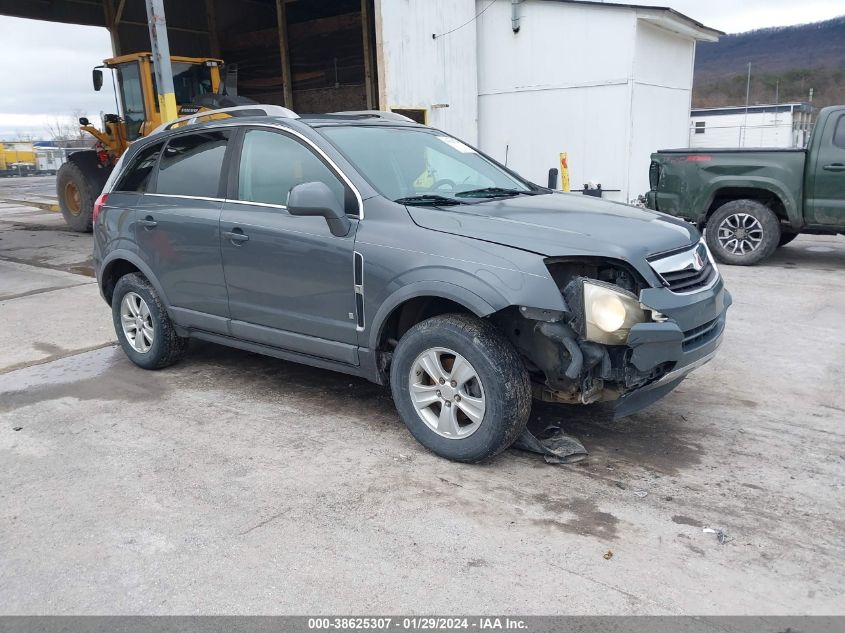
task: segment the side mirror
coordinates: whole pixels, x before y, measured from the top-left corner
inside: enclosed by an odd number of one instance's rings
[[[103,83],[103,74],[102,70],[94,68],[92,72],[92,77],[94,90],[99,92],[102,87]]]
[[[287,206],[288,214],[295,216],[321,216],[325,218],[332,235],[339,237],[345,237],[350,232],[351,222],[346,215],[342,204],[337,198],[334,192],[324,182],[308,182],[294,186],[290,191]]]

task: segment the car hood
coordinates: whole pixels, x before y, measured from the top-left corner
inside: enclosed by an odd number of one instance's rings
[[[647,256],[680,248],[696,243],[700,236],[693,226],[679,219],[653,211],[576,194],[549,193],[541,195],[516,197],[468,205],[444,207],[407,207],[414,222],[424,228],[500,244],[548,256],[578,255],[612,257],[628,261],[640,267]]]

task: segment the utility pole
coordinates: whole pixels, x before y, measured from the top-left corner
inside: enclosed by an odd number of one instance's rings
[[[175,97],[169,46],[163,0],[146,0],[146,6],[154,70],[156,78],[159,105],[162,122],[172,121],[178,117],[177,107]]]
[[[744,118],[740,136],[740,147],[744,147],[745,142],[745,138],[747,130],[747,120],[750,97],[751,68],[751,62],[748,62],[748,68],[747,83],[746,100]]]

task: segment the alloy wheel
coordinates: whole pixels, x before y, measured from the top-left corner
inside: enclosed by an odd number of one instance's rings
[[[748,213],[735,213],[724,218],[718,228],[718,240],[721,247],[727,252],[737,255],[746,255],[758,249],[763,241],[763,228],[758,219]]]
[[[419,416],[430,429],[441,436],[450,439],[462,439],[471,435],[479,428],[483,420],[486,408],[484,392],[478,373],[466,358],[447,348],[432,348],[421,353],[412,365],[409,377],[409,387],[411,400]]]
[[[123,334],[134,350],[140,353],[145,353],[149,351],[154,341],[155,332],[149,307],[143,298],[135,292],[129,292],[122,298],[120,315]]]

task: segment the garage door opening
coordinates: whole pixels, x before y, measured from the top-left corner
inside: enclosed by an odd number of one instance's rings
[[[239,93],[260,102],[284,105],[300,113],[319,113],[346,110],[378,109],[378,97],[375,46],[374,0],[327,0],[320,2],[301,0],[273,0],[262,6],[251,5],[251,15],[238,17],[227,10],[227,21],[234,27],[225,31],[221,38],[221,53],[226,62],[237,64]],[[256,24],[260,19],[264,26],[273,19],[274,28],[261,28]]]

